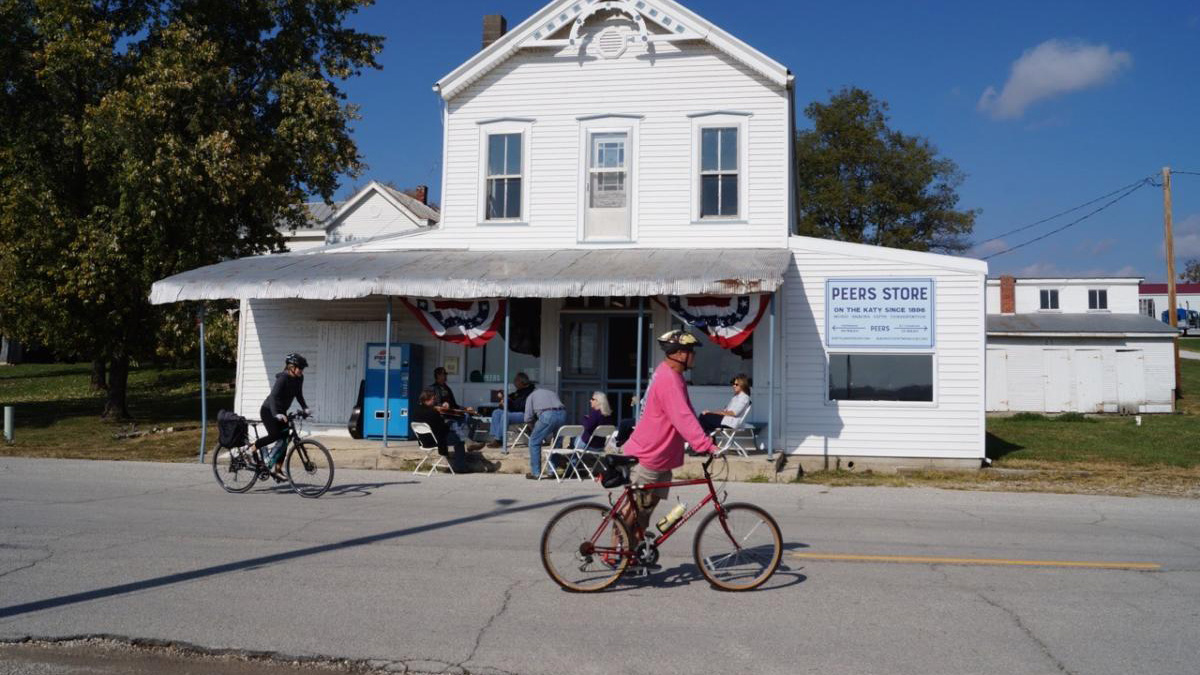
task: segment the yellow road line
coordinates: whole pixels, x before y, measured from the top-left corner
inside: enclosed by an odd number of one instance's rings
[[[792,557],[813,560],[866,562],[971,565],[1009,566],[1031,566],[1141,570],[1156,570],[1161,568],[1160,564],[1149,562],[1060,561],[1050,560],[1029,560],[912,556],[865,555],[808,553],[792,553]]]

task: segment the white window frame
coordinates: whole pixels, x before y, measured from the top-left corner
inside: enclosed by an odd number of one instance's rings
[[[1038,288],[1038,298],[1039,312],[1061,312],[1062,302],[1062,293],[1060,288]],[[1054,293],[1056,298],[1058,307],[1050,308],[1051,307],[1042,308],[1041,295],[1043,292]]]
[[[479,166],[477,212],[477,224],[481,226],[527,226],[531,224],[530,210],[531,206],[530,199],[532,178],[531,173],[531,161],[532,131],[534,120],[522,118],[504,118],[479,122]],[[521,171],[521,195],[522,205],[520,218],[487,219],[487,197],[489,136],[520,133],[522,154]]]
[[[748,197],[748,187],[751,175],[748,149],[750,144],[749,123],[752,113],[733,111],[714,111],[689,114],[692,124],[691,174],[690,180],[691,188],[690,202],[691,220],[692,225],[725,225],[750,223],[751,206]],[[736,127],[738,136],[738,214],[734,216],[717,216],[701,217],[702,181],[702,132],[706,129]]]
[[[579,117],[579,172],[577,190],[578,199],[577,218],[577,242],[581,244],[627,244],[638,241],[638,216],[640,171],[639,152],[640,142],[639,138],[641,115],[611,113]],[[590,135],[598,133],[627,133],[628,139],[626,170],[627,194],[630,212],[630,234],[628,238],[586,238],[587,196],[591,159]]]
[[[823,375],[823,393],[824,405],[828,407],[869,408],[902,408],[906,409],[923,408],[937,408],[940,400],[939,357],[937,349],[896,350],[892,349],[842,348],[828,349],[824,352]],[[830,398],[830,386],[831,358],[838,355],[867,355],[900,356],[931,356],[932,382],[933,387],[932,401],[840,400]]]
[[[1108,304],[1107,291],[1109,289],[1101,288],[1088,288],[1088,312],[1109,312]],[[1098,306],[1093,308],[1092,306],[1092,294],[1095,293],[1097,297],[1097,305],[1099,305],[1100,294],[1104,293],[1104,300],[1103,307]]]

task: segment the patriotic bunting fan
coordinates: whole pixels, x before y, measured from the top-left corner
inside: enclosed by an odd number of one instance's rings
[[[743,343],[754,331],[769,305],[769,296],[764,293],[738,296],[667,296],[667,306],[671,313],[687,324],[705,332],[714,343],[725,349],[734,349]]]
[[[482,347],[498,333],[504,314],[506,304],[504,300],[493,299],[469,301],[416,298],[401,298],[401,301],[434,336],[445,341],[470,347]]]

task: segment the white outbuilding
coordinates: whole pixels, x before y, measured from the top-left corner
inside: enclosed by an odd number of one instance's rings
[[[232,298],[241,300],[236,408],[253,417],[289,351],[307,355],[306,397],[328,433],[343,429],[368,365],[366,344],[389,341],[417,345],[421,356],[411,382],[430,382],[434,367],[444,367],[460,404],[483,406],[520,370],[561,396],[571,421],[579,418],[594,390],[607,393],[619,417],[629,415],[660,355],[653,336],[686,324],[710,336],[689,379],[696,409],[725,408],[732,376],[745,372],[753,379],[751,422],[759,428],[758,444],[787,452],[809,467],[979,466],[985,452],[985,264],[976,260],[793,236],[794,76],[789,70],[673,0],[556,0],[505,34],[496,18],[488,19],[485,48],[434,86],[445,104],[442,211],[419,229],[376,231],[369,237],[311,250],[229,261],[166,278],[153,287],[154,303]]]

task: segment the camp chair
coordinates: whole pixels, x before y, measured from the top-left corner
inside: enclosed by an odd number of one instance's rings
[[[578,466],[582,457],[582,452],[574,448],[574,440],[582,435],[584,428],[580,425],[563,425],[557,431],[552,442],[547,447],[543,448],[542,466],[539,473],[539,480],[545,477],[548,469],[555,477],[559,483],[570,471],[574,471],[577,478],[582,479]],[[560,475],[552,460],[555,455],[567,457],[567,466]]]
[[[754,449],[756,440],[755,429],[754,425],[746,425],[746,420],[752,407],[748,405],[741,415],[737,417],[733,428],[719,428],[713,431],[713,439],[722,452],[734,450],[743,457],[748,457],[747,450],[738,439],[740,434],[750,433],[750,450]]]
[[[427,452],[414,470],[412,474],[429,477],[443,465],[452,474],[456,473],[448,460],[447,456],[441,453],[434,434],[427,424],[414,421],[410,426],[418,441],[419,448]],[[421,472],[422,467],[427,462],[431,462],[428,471],[424,473]]]

